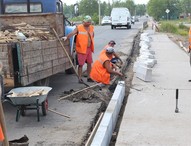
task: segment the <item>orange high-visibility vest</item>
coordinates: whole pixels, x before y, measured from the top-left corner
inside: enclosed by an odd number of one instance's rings
[[[106,52],[106,50],[109,46],[110,45],[106,45],[102,51],[101,50],[100,55],[103,54],[107,53]],[[110,61],[113,57],[112,55],[110,58]]]
[[[189,33],[189,48],[191,51],[191,28],[190,26]]]
[[[94,33],[93,35],[94,31],[94,28],[91,24],[89,27],[89,32],[87,31],[86,30],[83,25],[82,23],[81,25],[79,25],[77,26],[78,32],[77,36],[76,37],[76,51],[79,53],[86,54],[86,52],[88,47],[88,43],[89,39],[88,41],[89,38],[91,42],[91,45],[89,46],[91,49],[93,53],[94,51],[94,35],[93,37]]]
[[[110,74],[111,73],[107,72],[106,67],[105,69],[103,65],[104,63],[104,62],[108,60],[110,61],[110,59],[105,55],[107,54],[103,53],[99,56],[98,60],[95,61],[93,65],[91,70],[90,77],[94,80],[99,83],[108,84],[110,83]]]
[[[0,126],[0,141],[3,141],[4,140],[4,136],[1,125]]]

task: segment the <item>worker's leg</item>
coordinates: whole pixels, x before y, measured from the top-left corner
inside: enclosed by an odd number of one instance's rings
[[[86,57],[87,65],[87,81],[90,82],[95,82],[90,78],[91,66],[91,65],[93,61],[92,56],[92,52],[90,48],[87,48],[87,59]]]
[[[91,67],[91,63],[87,63],[87,77],[90,78]]]
[[[78,72],[79,82],[83,81],[82,80],[82,68],[83,66],[82,65],[78,65]]]
[[[78,71],[79,83],[83,83],[82,76],[82,72],[83,66],[85,62],[86,58],[86,54],[83,54],[77,53],[78,65],[79,63],[78,67]]]

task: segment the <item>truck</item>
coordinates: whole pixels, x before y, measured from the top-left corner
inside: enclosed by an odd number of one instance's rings
[[[111,15],[111,29],[113,29],[117,27],[127,27],[127,29],[131,29],[131,15],[129,10],[127,9],[129,8],[121,7],[115,7],[117,8],[112,8]]]
[[[70,38],[70,40],[64,41],[60,42],[51,29],[54,29],[60,38],[66,35],[75,29],[75,26],[72,26],[63,13],[63,2],[60,0],[1,0],[0,7],[0,50],[0,60],[3,64],[3,68],[2,73],[3,78],[5,87],[15,87],[33,85],[48,85],[49,79],[51,76],[64,71],[67,73],[71,73],[73,69],[69,59],[73,60],[74,46],[74,37]],[[64,53],[63,48],[67,51],[70,57]],[[61,42],[65,45],[61,45]]]

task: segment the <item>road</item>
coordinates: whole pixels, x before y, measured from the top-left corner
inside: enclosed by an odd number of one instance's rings
[[[94,59],[98,57],[99,53],[107,43],[111,40],[115,40],[116,44],[115,48],[116,50],[120,49],[122,45],[120,44],[124,42],[124,40],[127,40],[127,38],[132,38],[132,35],[134,35],[134,33],[137,33],[139,28],[141,27],[142,22],[138,22],[134,24],[131,29],[126,29],[125,27],[123,28],[111,29],[111,26],[107,25],[103,26],[96,26],[95,29],[95,52],[93,57]]]
[[[83,96],[89,96],[93,95],[88,93],[87,94],[83,93],[77,95],[76,99],[66,99],[60,101],[56,100],[65,95],[63,91],[68,91],[72,89],[76,91],[86,86],[78,83],[77,77],[74,75],[68,75],[63,72],[51,77],[50,83],[50,87],[53,88],[48,97],[49,108],[61,113],[69,116],[69,118],[50,112],[47,113],[47,116],[40,116],[40,122],[37,122],[36,111],[32,110],[27,110],[25,118],[21,116],[18,122],[15,121],[16,113],[17,108],[13,106],[6,102],[3,104],[5,113],[6,122],[8,137],[11,140],[19,138],[26,134],[29,138],[29,142],[30,146],[46,146],[51,145],[58,146],[63,145],[80,146],[87,137],[89,130],[94,122],[96,116],[101,106],[101,100],[95,100],[94,97],[89,100],[83,100],[87,98]],[[115,48],[116,48],[116,52],[123,49],[126,53],[131,48],[134,36],[138,33],[143,22],[139,22],[132,25],[132,29],[121,28],[117,29],[111,30],[110,26],[95,26],[95,52],[93,58],[96,59],[99,53],[104,46],[111,40],[115,40],[117,44]],[[82,100],[78,100],[79,97]]]

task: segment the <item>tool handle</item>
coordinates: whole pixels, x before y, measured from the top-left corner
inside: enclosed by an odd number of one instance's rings
[[[176,99],[178,99],[179,90],[177,88],[176,91]]]

